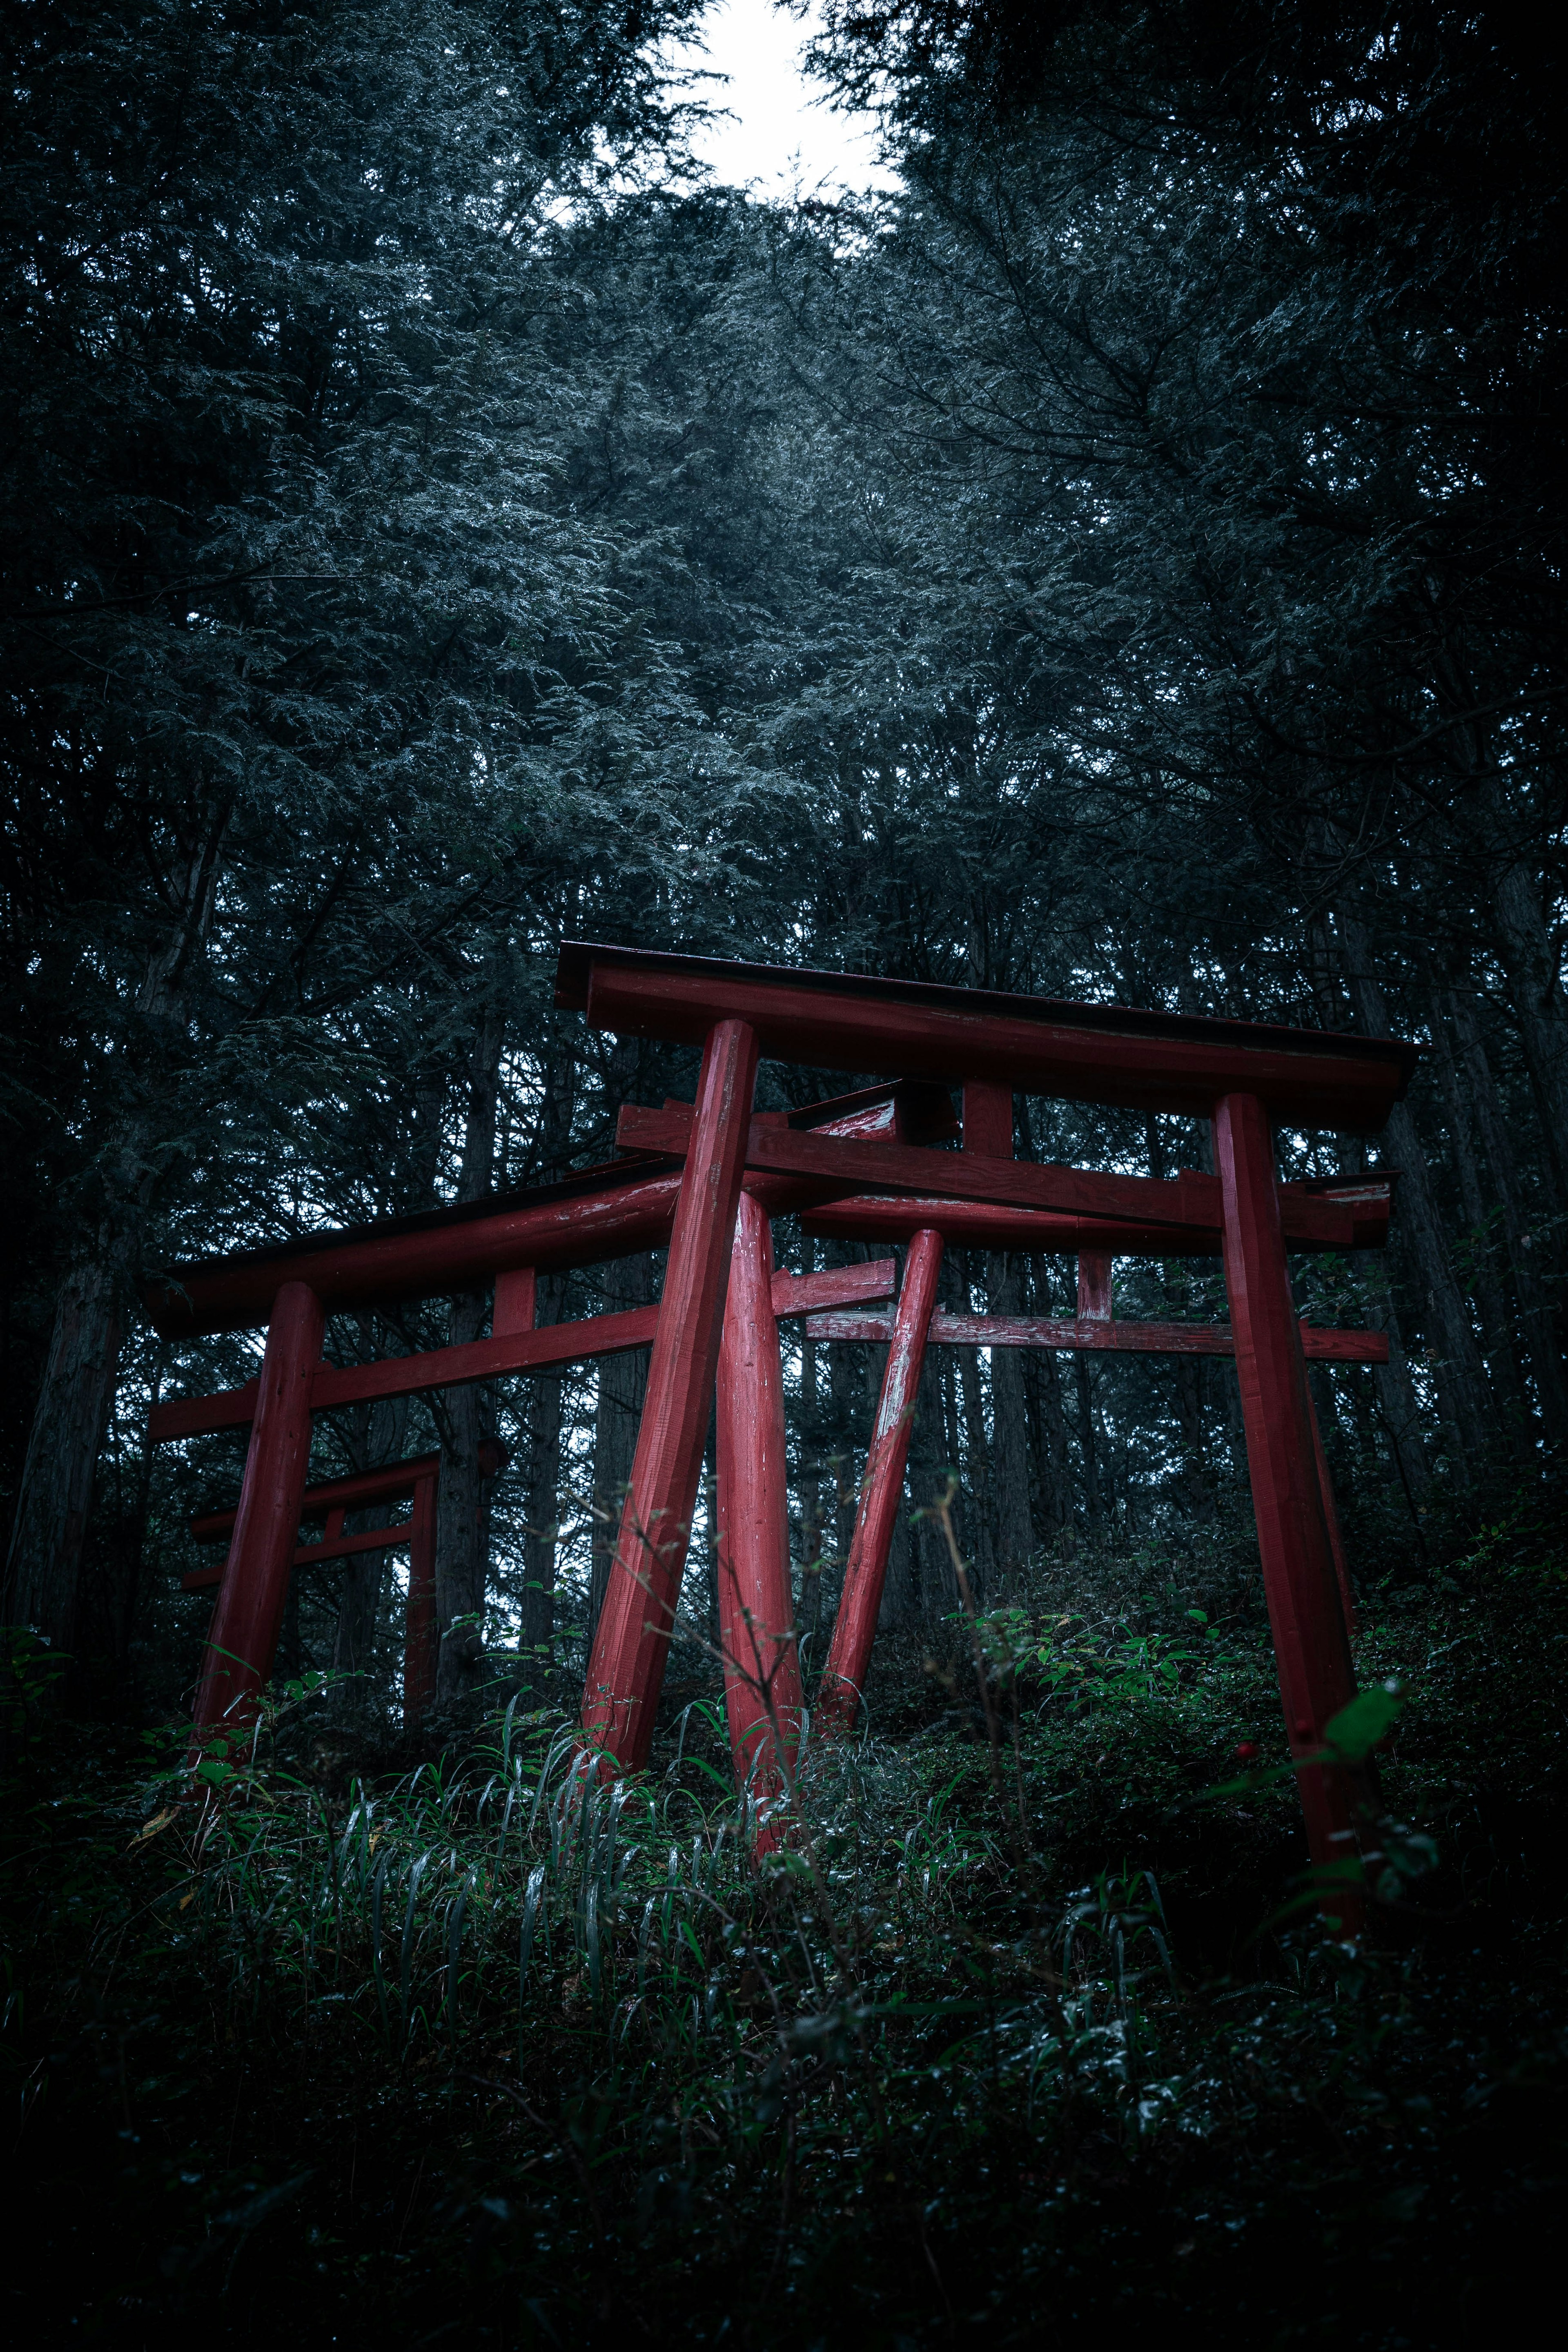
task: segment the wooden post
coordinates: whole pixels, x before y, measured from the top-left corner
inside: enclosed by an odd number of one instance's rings
[[[769,1221],[757,1201],[741,1194],[718,1367],[716,1420],[719,1608],[730,1736],[737,1780],[763,1801],[777,1796],[785,1785],[796,1742],[802,1695],[789,1570],[785,1429],[778,1328],[772,1299],[773,1259]],[[764,1826],[758,1847],[767,1849],[779,1842]]]
[[[1082,1320],[1107,1321],[1113,1318],[1112,1255],[1109,1251],[1082,1250],[1078,1256],[1078,1318]]]
[[[1002,1160],[1015,1157],[1014,1097],[1011,1086],[990,1081],[969,1081],[963,1088],[963,1150]]]
[[[1215,1156],[1222,1187],[1225,1265],[1264,1582],[1289,1743],[1298,1759],[1321,1749],[1326,1723],[1354,1696],[1354,1683],[1319,1474],[1296,1309],[1291,1297],[1276,1185],[1273,1144],[1266,1109],[1253,1094],[1229,1094],[1216,1103],[1214,1118]],[[1298,1773],[1313,1864],[1342,1866],[1357,1858],[1354,1792],[1345,1769],[1310,1765]],[[1325,1892],[1322,1908],[1350,1934],[1358,1932],[1364,1910],[1360,1889]]]
[[[535,1323],[537,1284],[536,1270],[530,1265],[501,1273],[497,1276],[494,1288],[491,1325],[492,1336],[499,1337],[534,1330]]]
[[[432,1705],[436,1691],[438,1657],[438,1631],[436,1599],[437,1476],[422,1477],[415,1486],[408,1538],[410,1549],[404,1663],[404,1725],[405,1731],[413,1728]]]
[[[285,1282],[274,1300],[258,1388],[254,1422],[232,1540],[210,1628],[195,1714],[196,1738],[226,1722],[244,1721],[255,1714],[255,1698],[270,1675],[296,1548],[310,1449],[312,1383],[321,1357],[325,1318],[321,1299],[304,1282]]]
[[[893,1530],[902,1494],[913,1411],[936,1295],[942,1252],[942,1234],[928,1227],[916,1233],[910,1244],[840,1603],[818,1698],[818,1718],[826,1731],[853,1727],[873,1645]]]
[[[718,1356],[758,1056],[755,1034],[746,1023],[721,1019],[708,1034],[628,1492],[593,1649],[584,1694],[583,1726],[611,1768],[637,1769],[647,1758],[697,1493]]]

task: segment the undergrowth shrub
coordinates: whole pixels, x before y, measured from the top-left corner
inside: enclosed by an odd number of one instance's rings
[[[1516,2277],[1561,2156],[1561,1885],[1545,1842],[1559,1828],[1563,1587],[1552,1545],[1516,1528],[1416,1593],[1393,1589],[1366,1612],[1362,1678],[1404,1679],[1411,1700],[1382,1763],[1385,1802],[1439,1866],[1399,1885],[1371,1944],[1340,1944],[1306,1911],[1273,1926],[1303,1857],[1266,1641],[1194,1606],[1155,1622],[1018,1604],[953,1622],[950,1656],[921,1674],[904,1733],[805,1749],[786,1842],[758,1858],[758,1808],[726,1783],[719,1717],[700,1699],[680,1710],[639,1780],[599,1787],[559,1718],[511,1706],[468,1745],[400,1771],[310,1779],[295,1761],[319,1692],[294,1685],[198,1804],[167,1732],[135,1749],[35,1716],[13,1731],[7,2049],[27,2170],[21,2207],[82,2332],[149,2344],[171,2323],[248,2341],[301,2323],[342,2344],[464,2336],[499,2344],[644,2340],[911,2345],[976,2333],[1030,2343],[1045,2323],[1146,2326],[1151,2309],[1200,2313],[1215,2341],[1291,2341],[1296,2325],[1389,2345],[1496,2310],[1500,2248]]]

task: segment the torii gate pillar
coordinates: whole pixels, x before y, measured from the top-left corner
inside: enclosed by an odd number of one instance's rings
[[[708,1034],[631,1476],[588,1671],[584,1706],[584,1728],[605,1755],[606,1769],[637,1770],[647,1761],[690,1530],[712,1398],[759,1054],[755,1030],[741,1020],[722,1019]]]
[[[321,1300],[306,1283],[291,1280],[279,1287],[269,1320],[235,1528],[208,1636],[195,1716],[195,1740],[225,1722],[254,1713],[256,1696],[270,1672],[292,1570],[311,1444],[311,1388],[321,1353],[325,1318]]]
[[[1262,1570],[1290,1749],[1298,1759],[1321,1751],[1326,1724],[1354,1697],[1355,1686],[1321,1480],[1296,1307],[1292,1300],[1276,1186],[1273,1140],[1267,1111],[1256,1095],[1226,1095],[1216,1103],[1213,1125],[1215,1163],[1222,1188],[1224,1258]],[[1313,1863],[1321,1867],[1352,1864],[1358,1856],[1352,1790],[1345,1769],[1308,1765],[1298,1773]],[[1359,1929],[1362,1907],[1360,1887],[1352,1885],[1330,1897],[1347,1933]]]

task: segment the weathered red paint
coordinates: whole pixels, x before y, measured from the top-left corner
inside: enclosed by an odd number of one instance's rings
[[[537,1283],[537,1269],[531,1265],[500,1272],[496,1278],[492,1303],[491,1331],[495,1338],[532,1331],[535,1327]]]
[[[837,1185],[846,1194],[868,1189],[925,1192],[935,1190],[948,1199],[984,1202],[1014,1209],[1142,1224],[1181,1234],[1195,1227],[1217,1234],[1221,1223],[1218,1181],[1199,1171],[1184,1171],[1171,1180],[1117,1175],[987,1157],[976,1151],[945,1152],[823,1131],[799,1132],[762,1118],[752,1120],[745,1153],[749,1174],[789,1178],[801,1184]],[[1304,1187],[1282,1188],[1281,1211],[1292,1247],[1348,1249],[1356,1245],[1356,1213],[1329,1194]],[[621,1121],[640,1140],[673,1153],[683,1150],[687,1127],[673,1110],[640,1111],[633,1108]]]
[[[399,1500],[410,1495],[421,1479],[439,1475],[440,1454],[433,1453],[351,1474],[308,1487],[301,1499],[300,1518],[305,1519],[379,1502]],[[198,1541],[213,1541],[231,1533],[237,1514],[235,1508],[197,1514],[189,1522],[190,1535]]]
[[[1109,1251],[1080,1251],[1078,1262],[1078,1317],[1079,1320],[1108,1321],[1113,1319],[1112,1256]]]
[[[796,1276],[784,1269],[773,1274],[771,1285],[771,1307],[775,1319],[807,1315],[849,1305],[889,1297],[897,1286],[897,1262],[891,1257],[859,1265],[824,1269],[807,1276]],[[763,1215],[761,1203],[752,1203]]]
[[[967,1078],[963,1089],[963,1150],[996,1160],[1009,1160],[1015,1155],[1014,1096],[1011,1085]]]
[[[435,1453],[356,1473],[305,1489],[300,1502],[301,1520],[325,1513],[324,1539],[295,1547],[290,1569],[318,1565],[364,1551],[408,1548],[410,1557],[405,1637],[404,1707],[405,1724],[412,1724],[433,1700],[438,1647],[435,1600],[435,1550],[440,1455]],[[346,1534],[342,1524],[347,1508],[412,1499],[412,1511],[407,1520]],[[191,1535],[198,1540],[218,1540],[230,1534],[238,1514],[233,1510],[199,1514],[190,1521]],[[507,1466],[507,1450],[492,1438],[481,1442],[481,1464],[489,1476]],[[225,1562],[184,1575],[182,1587],[191,1591],[222,1582]]]
[[[913,1236],[905,1267],[839,1607],[817,1702],[818,1719],[825,1729],[847,1728],[854,1723],[869,1662],[885,1581],[891,1538],[902,1494],[914,1407],[935,1300],[942,1252],[942,1235],[929,1229]]]
[[[447,1349],[347,1366],[318,1365],[310,1391],[311,1410],[320,1411],[370,1400],[414,1394],[424,1390],[477,1382],[510,1373],[543,1370],[583,1359],[633,1350],[652,1343],[659,1310],[650,1307],[574,1322],[497,1335]],[[256,1411],[256,1389],[248,1382],[244,1388],[205,1398],[173,1400],[153,1409],[147,1423],[150,1443],[164,1442],[245,1423]]]
[[[941,1230],[949,1245],[1026,1254],[1078,1254],[1084,1249],[1110,1249],[1113,1255],[1159,1257],[1218,1256],[1222,1249],[1217,1185],[1212,1195],[1214,1223],[1182,1226],[1087,1217],[926,1194],[882,1195],[854,1192],[800,1211],[802,1230],[813,1237],[875,1242],[907,1239],[924,1225]],[[1356,1181],[1310,1195],[1350,1213],[1351,1239],[1333,1247],[1382,1247],[1386,1244],[1392,1186],[1386,1178],[1374,1187]],[[1294,1207],[1305,1188],[1280,1186],[1286,1228],[1301,1223]],[[1289,1246],[1295,1251],[1324,1246],[1300,1232],[1290,1232]],[[769,1180],[748,1177],[748,1187]]]
[[[1419,1051],[1398,1042],[885,980],[866,976],[742,964],[574,941],[562,949],[555,1003],[585,1013],[591,1025],[636,1035],[696,1043],[721,1014],[741,1018],[754,1027],[763,1055],[819,1068],[884,1072],[930,1078],[987,1079],[1017,1090],[1194,1116],[1208,1116],[1219,1095],[1244,1088],[1261,1096],[1276,1117],[1307,1127],[1375,1133],[1407,1085]]]
[[[610,1769],[637,1769],[647,1758],[698,1487],[716,1367],[758,1055],[756,1035],[745,1023],[721,1018],[707,1035],[690,1144],[674,1227],[631,1479],[588,1672],[582,1720]]]
[[[1289,1743],[1300,1760],[1322,1752],[1326,1725],[1356,1694],[1317,1464],[1304,1366],[1279,1213],[1272,1139],[1267,1108],[1255,1093],[1235,1093],[1215,1104],[1213,1132],[1225,1209],[1225,1263],[1261,1563]],[[1318,1866],[1342,1865],[1357,1858],[1355,1795],[1345,1770],[1303,1761],[1298,1772],[1311,1856]],[[1355,1933],[1363,1913],[1359,1895],[1352,1889],[1325,1898],[1324,1907]]]
[[[560,1183],[510,1195],[502,1207],[493,1201],[342,1232],[329,1232],[275,1248],[180,1265],[147,1283],[146,1302],[153,1324],[164,1336],[179,1338],[263,1326],[279,1288],[288,1281],[305,1280],[331,1312],[452,1291],[481,1289],[499,1273],[520,1266],[556,1272],[662,1246],[668,1237],[680,1186],[680,1174],[647,1159],[588,1171]]]
[[[341,1367],[321,1364],[312,1379],[312,1411],[483,1381],[511,1373],[549,1370],[566,1363],[634,1350],[653,1342],[659,1309],[652,1307],[535,1328],[531,1269],[502,1279],[514,1286],[497,1310],[490,1338],[422,1354]],[[802,1277],[782,1273],[774,1277],[775,1315],[805,1316],[821,1308],[886,1297],[895,1286],[896,1262],[889,1259]],[[157,1444],[247,1424],[256,1413],[256,1383],[202,1398],[168,1400],[152,1410],[148,1423],[148,1442]]]
[[[731,1746],[738,1781],[763,1801],[777,1799],[787,1785],[798,1734],[802,1694],[789,1568],[785,1421],[770,1231],[763,1211],[742,1193],[739,1204],[718,1366],[715,1423],[719,1613]],[[778,1842],[765,1823],[758,1842],[765,1850]]]
[[[1080,1319],[962,1314],[942,1310],[933,1316],[928,1338],[931,1346],[1047,1348],[1053,1350],[1227,1357],[1236,1353],[1231,1327],[1142,1322],[1100,1317]],[[1310,1360],[1380,1363],[1388,1361],[1388,1340],[1384,1333],[1328,1329],[1302,1325],[1300,1335],[1303,1355]],[[893,1333],[891,1315],[843,1311],[807,1318],[803,1336],[815,1340],[848,1340],[887,1345]]]
[[[324,1331],[324,1311],[319,1297],[303,1282],[285,1283],[273,1301],[234,1535],[210,1627],[195,1714],[196,1743],[221,1724],[242,1722],[255,1712],[256,1697],[270,1672],[288,1589],[305,1489],[311,1436],[311,1384]]]

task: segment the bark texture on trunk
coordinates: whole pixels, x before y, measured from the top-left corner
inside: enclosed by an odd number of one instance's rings
[[[594,1442],[592,1559],[587,1632],[590,1652],[616,1549],[646,1391],[650,1350],[644,1349],[600,1360]],[[647,1304],[652,1297],[652,1260],[645,1254],[606,1266],[602,1276],[602,1312],[623,1312]]]
[[[1516,808],[1505,779],[1494,772],[1489,781],[1488,805],[1498,852],[1491,890],[1499,942],[1521,1036],[1555,1168],[1559,1194],[1568,1193],[1568,1011],[1562,984],[1561,949],[1547,915],[1547,886],[1535,856],[1521,855],[1521,844],[1535,838],[1537,818]]]
[[[1450,1043],[1444,1006],[1439,1000],[1434,1002],[1432,1024],[1436,1064],[1447,1114],[1455,1174],[1468,1231],[1466,1244],[1469,1287],[1480,1319],[1483,1345],[1493,1390],[1505,1411],[1509,1436],[1516,1454],[1527,1454],[1531,1447],[1526,1427],[1533,1414],[1525,1384],[1512,1317],[1498,1277],[1488,1213],[1471,1133],[1469,1109]]]
[[[1560,1317],[1542,1278],[1543,1263],[1551,1255],[1539,1247],[1530,1226],[1512,1139],[1472,1003],[1456,990],[1446,997],[1500,1213],[1507,1255],[1544,1430],[1553,1444],[1568,1441],[1568,1378],[1564,1375]]]
[[[1104,1523],[1106,1514],[1095,1416],[1091,1370],[1086,1354],[1080,1351],[1073,1357],[1079,1448],[1085,1513],[1090,1528],[1099,1530]]]
[[[57,1649],[69,1654],[76,1640],[83,1547],[92,1506],[95,1471],[113,1395],[119,1354],[119,1253],[106,1253],[72,1269],[58,1295],[46,1369],[32,1423],[7,1559],[7,1606],[12,1622],[35,1628]]]
[[[1030,1504],[1027,1430],[1022,1349],[996,1349],[991,1352],[992,1447],[994,1530],[999,1599],[1018,1591],[1035,1544]],[[988,1291],[991,1311],[1004,1316],[1019,1313],[1020,1288],[1016,1260],[994,1253],[988,1259]]]
[[[529,1385],[524,1552],[525,1585],[521,1614],[521,1638],[528,1682],[542,1688],[547,1675],[553,1630],[560,1510],[563,1374],[532,1378]],[[536,1323],[542,1327],[559,1321],[566,1287],[564,1276],[548,1276],[539,1281],[536,1293]]]
[[[911,1513],[927,1514],[944,1487],[950,1461],[944,1440],[942,1390],[936,1350],[928,1349],[917,1387],[907,1475]],[[952,1586],[950,1562],[940,1526],[928,1516],[917,1517],[911,1540],[911,1579],[921,1619],[929,1624],[952,1606]]]
[[[490,1433],[489,1402],[482,1388],[472,1386],[446,1391],[437,1404],[442,1458],[437,1503],[436,1590],[439,1644],[437,1689],[437,1704],[453,1703],[476,1687],[483,1675],[483,1634],[489,1557],[488,1485],[480,1457],[480,1444]],[[458,1193],[460,1202],[478,1200],[492,1187],[497,1102],[503,1031],[499,1005],[492,1001],[482,1015],[469,1059],[468,1104]],[[459,1295],[453,1300],[448,1330],[449,1344],[462,1345],[481,1336],[489,1301],[479,1292]]]
[[[353,1678],[337,1686],[333,1694],[335,1712],[345,1721],[362,1720],[374,1710],[375,1654],[390,1556],[386,1550],[353,1555],[342,1562],[339,1609],[331,1664],[336,1672]],[[355,1471],[379,1467],[400,1459],[405,1448],[410,1400],[404,1398],[353,1408],[342,1423],[350,1466]],[[346,1533],[386,1524],[388,1507],[380,1503],[345,1516]],[[365,1318],[363,1337],[368,1355],[371,1334]]]
[[[1467,1299],[1456,1277],[1434,1192],[1429,1166],[1408,1104],[1395,1104],[1384,1129],[1384,1146],[1389,1163],[1402,1171],[1396,1204],[1397,1255],[1409,1253],[1424,1325],[1432,1347],[1440,1414],[1447,1429],[1458,1477],[1467,1481],[1488,1447],[1487,1383]],[[1392,1024],[1385,997],[1373,971],[1371,944],[1365,927],[1353,913],[1342,911],[1336,916],[1347,986],[1359,1027],[1369,1034],[1388,1035]]]
[[[186,1046],[185,1009],[190,973],[207,940],[231,802],[220,798],[209,810],[202,836],[180,869],[166,875],[169,928],[146,963],[121,1045],[118,1068],[125,1089],[113,1139],[98,1170],[98,1205],[82,1222],[97,1224],[96,1248],[67,1274],[58,1294],[44,1376],[34,1412],[7,1549],[4,1597],[13,1622],[36,1626],[55,1646],[69,1651],[79,1634],[82,1551],[91,1513],[97,1467],[112,1402],[118,1365],[121,1304],[142,1263],[150,1207],[163,1154],[152,1139],[166,1132],[159,1098]],[[110,1622],[126,1615],[120,1595],[108,1595]]]

